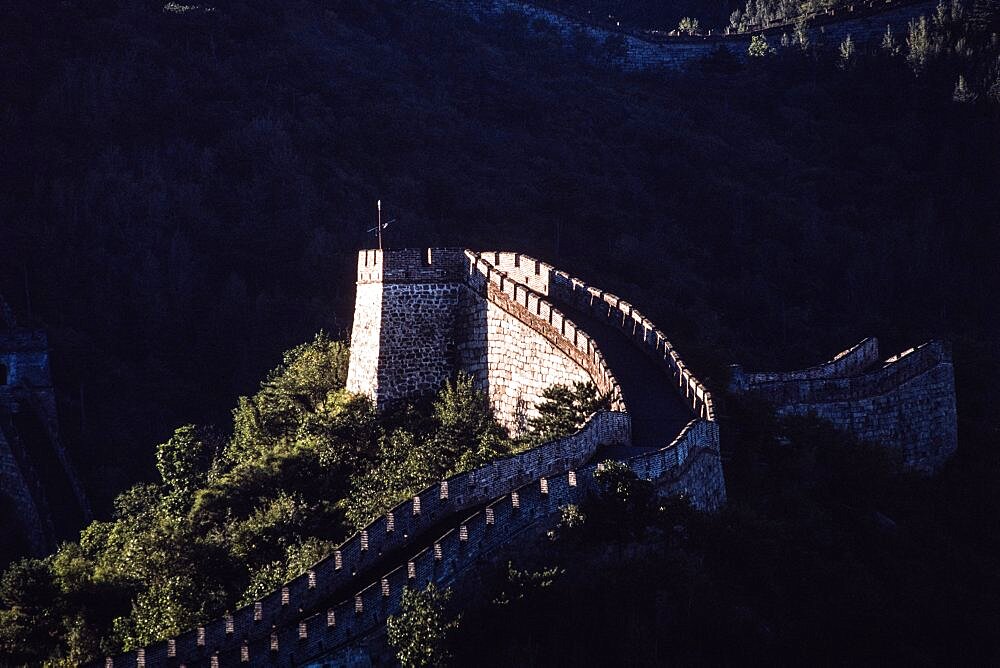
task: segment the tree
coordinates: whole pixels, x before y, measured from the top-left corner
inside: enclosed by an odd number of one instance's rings
[[[856,54],[856,48],[854,43],[850,34],[848,34],[839,46],[839,59],[838,66],[842,69],[847,69],[853,64]]]
[[[640,479],[628,465],[620,461],[607,460],[598,467],[594,474],[594,479],[597,484],[598,491],[596,499],[591,499],[586,510],[588,516],[595,519],[597,525],[612,535],[619,537],[642,531],[651,510],[651,503],[655,492],[651,482]]]
[[[472,377],[460,373],[454,382],[446,382],[431,404],[431,420],[424,419],[411,407],[404,407],[394,415],[384,416],[388,431],[380,439],[378,449],[369,466],[351,475],[350,492],[343,503],[347,518],[355,529],[361,529],[378,515],[387,511],[404,499],[431,483],[453,474],[483,465],[510,452],[511,444],[504,430],[495,420],[486,395],[475,388]]]
[[[215,433],[208,429],[189,424],[177,429],[169,440],[156,447],[156,465],[162,479],[169,491],[176,493],[187,499],[198,488],[202,487],[207,482],[209,469],[220,448],[220,439]]]
[[[752,36],[748,49],[748,55],[755,58],[763,57],[769,54],[771,50],[766,39],[763,35],[758,34]]]
[[[795,19],[794,28],[795,41],[803,51],[807,50],[810,44],[810,39],[807,30],[807,20],[804,15],[801,15]]]
[[[445,666],[449,658],[447,642],[450,633],[459,626],[459,618],[448,620],[445,606],[451,595],[451,590],[439,590],[434,583],[429,583],[423,590],[407,589],[403,592],[400,614],[387,617],[386,626],[389,645],[396,649],[396,658],[404,668],[421,668],[431,666]]]
[[[433,448],[441,459],[438,468],[443,469],[449,468],[464,454],[484,450],[489,459],[495,458],[499,451],[506,449],[506,434],[495,419],[486,394],[476,389],[472,377],[464,373],[459,373],[454,382],[448,380],[438,394],[433,404],[433,415],[438,425],[433,440]],[[474,465],[476,459],[467,459],[466,466]],[[483,464],[482,458],[477,459]]]
[[[344,405],[351,402],[343,396],[350,350],[344,343],[332,340],[322,331],[317,333],[313,341],[299,345],[284,354],[282,363],[269,373],[255,396],[240,398],[238,406],[234,411],[234,435],[226,449],[226,461],[230,465],[256,457],[282,444],[293,444],[298,438],[324,435],[324,416],[334,417]]]
[[[542,443],[569,435],[579,430],[590,416],[597,411],[606,410],[610,407],[610,397],[606,394],[602,394],[594,384],[589,382],[575,382],[572,387],[564,385],[555,385],[543,390],[543,401],[537,407],[538,415],[529,419],[530,438],[532,443]]]
[[[892,56],[898,55],[900,48],[894,35],[891,26],[887,24],[885,33],[884,33],[881,44],[881,48],[887,53]]]
[[[59,626],[60,594],[46,562],[42,560],[26,558],[16,562],[7,569],[0,580],[0,663],[8,664],[36,663],[47,657],[54,648]]]
[[[678,24],[678,30],[681,34],[694,35],[699,33],[700,29],[698,19],[689,17],[683,17]]]
[[[963,75],[959,75],[953,92],[952,99],[955,103],[968,104],[974,102],[978,99],[978,94],[969,87],[964,76]]]
[[[925,68],[932,51],[932,41],[926,17],[921,16],[919,20],[911,19],[908,25],[908,34],[906,39],[907,49],[907,61],[916,73],[920,73]]]
[[[999,74],[990,87],[988,91],[988,95],[995,103],[1000,104],[1000,76]]]

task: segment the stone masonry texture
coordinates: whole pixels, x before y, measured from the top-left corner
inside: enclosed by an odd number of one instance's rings
[[[507,417],[529,405],[547,383],[589,378],[612,397],[612,410],[595,413],[578,432],[429,486],[346,540],[332,554],[281,587],[242,609],[168,640],[104,661],[104,666],[324,665],[343,665],[366,658],[357,648],[398,609],[402,590],[431,581],[447,587],[473,572],[478,563],[522,532],[536,528],[564,503],[578,503],[592,484],[600,447],[630,445],[632,420],[621,397],[617,379],[591,337],[547,300],[551,279],[571,283],[580,304],[586,303],[632,341],[640,358],[660,366],[690,410],[690,421],[676,437],[664,434],[666,444],[625,460],[638,475],[654,482],[661,494],[685,494],[696,508],[714,512],[726,501],[712,397],[687,368],[662,333],[626,302],[569,277],[536,260],[516,254],[480,254],[460,249],[362,251],[358,266],[358,291],[349,376],[350,389],[370,394],[382,405],[427,387],[461,369],[474,374]],[[506,273],[500,265],[523,263],[532,271]],[[427,532],[453,524],[437,537]],[[430,351],[411,350],[425,344]]]
[[[882,364],[878,363],[878,345],[876,339],[868,339],[827,363],[808,370],[787,372],[746,373],[738,366],[733,368],[730,390],[737,394],[758,398],[772,405],[778,415],[814,415],[857,437],[885,448],[907,468],[926,475],[937,473],[957,449],[957,413],[951,350],[943,341],[932,341],[889,359]]]
[[[460,369],[471,373],[512,428],[546,383],[589,378],[612,397],[614,410],[595,413],[579,432],[429,486],[346,540],[330,555],[285,585],[240,610],[173,638],[105,661],[104,666],[337,665],[365,662],[365,639],[383,626],[388,615],[398,612],[403,590],[433,582],[444,588],[455,584],[515,537],[542,524],[565,503],[578,503],[592,486],[599,448],[631,444],[631,421],[614,372],[588,334],[552,304],[552,295],[617,327],[649,363],[661,368],[690,410],[691,420],[665,447],[650,449],[623,460],[639,477],[653,481],[660,495],[683,495],[699,510],[714,511],[726,502],[714,400],[659,329],[629,303],[525,255],[506,252],[478,253],[456,249],[361,252],[349,386],[376,398],[379,405],[431,389]],[[795,372],[750,374],[734,368],[732,391],[769,398],[781,413],[816,413],[867,438],[891,440],[911,466],[933,471],[954,449],[954,396],[950,352],[941,342],[932,342],[879,364],[877,341],[869,339],[822,365]]]
[[[56,547],[56,534],[53,521],[59,509],[52,506],[51,499],[65,490],[56,488],[63,483],[68,485],[82,519],[89,519],[89,506],[76,472],[59,438],[55,391],[52,385],[47,337],[43,331],[16,328],[0,330],[0,423],[0,493],[9,499],[16,511],[32,552],[40,557]],[[61,480],[57,484],[51,474],[54,468],[59,470]]]

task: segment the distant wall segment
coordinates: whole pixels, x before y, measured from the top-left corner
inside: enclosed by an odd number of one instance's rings
[[[159,666],[294,665],[336,658],[343,649],[383,625],[387,616],[398,611],[403,589],[432,582],[446,587],[462,578],[475,564],[551,515],[564,503],[578,503],[593,486],[594,460],[600,447],[630,445],[632,425],[614,375],[590,336],[552,304],[548,295],[553,285],[573,296],[573,279],[536,260],[513,254],[484,254],[458,249],[431,249],[427,251],[363,251],[358,260],[358,294],[349,380],[351,389],[376,393],[380,406],[400,396],[392,394],[399,378],[422,377],[404,353],[436,370],[427,382],[441,382],[456,369],[464,368],[499,393],[499,411],[505,411],[565,372],[589,379],[611,396],[613,410],[594,413],[579,432],[431,485],[378,518],[300,576],[252,604],[168,640],[105,660],[106,668]],[[666,445],[625,460],[638,476],[653,481],[661,494],[684,494],[696,508],[712,512],[725,503],[726,495],[719,454],[719,435],[711,396],[686,368],[661,333],[625,302],[597,290],[575,295],[612,320],[676,380],[679,392],[689,400],[692,419],[678,436],[665,435]],[[434,540],[430,530],[452,520],[455,526]],[[587,287],[575,280],[576,291]],[[429,351],[412,350],[426,344]]]
[[[932,341],[879,363],[877,340],[867,339],[827,363],[807,370],[786,372],[746,373],[738,365],[733,368],[730,390],[736,394],[760,399],[773,406],[778,415],[815,415],[854,435],[861,440],[878,444],[899,458],[905,467],[923,474],[938,472],[957,449],[957,413],[951,348],[943,341]]]
[[[434,392],[458,370],[468,372],[488,395],[498,419],[514,434],[523,430],[526,420],[533,415],[545,389],[553,385],[592,382],[611,397],[612,410],[625,410],[618,384],[593,341],[539,292],[512,279],[471,252],[460,249],[403,249],[384,251],[363,251],[359,254],[358,282],[347,389],[373,397],[380,410],[398,400]]]
[[[671,36],[663,32],[633,30],[605,23],[598,24],[545,5],[521,0],[434,0],[437,4],[452,10],[458,10],[478,19],[508,15],[522,16],[531,24],[539,22],[571,45],[580,35],[600,45],[608,45],[614,54],[613,63],[625,70],[679,68],[706,57],[720,49],[725,49],[740,58],[745,57],[751,37],[759,33],[768,38],[772,46],[779,46],[782,34],[794,34],[794,22],[775,21],[766,25],[755,26],[745,33],[733,34],[721,33],[703,36]],[[889,27],[899,41],[904,40],[909,20],[933,14],[937,0],[860,0],[845,7],[821,11],[806,17],[807,33],[812,43],[836,48],[849,34],[857,45],[877,44]]]

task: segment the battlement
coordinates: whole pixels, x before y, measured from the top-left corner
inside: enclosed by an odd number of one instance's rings
[[[465,265],[464,248],[427,248],[425,249],[394,249],[384,250],[372,249],[360,251],[358,261],[358,283],[432,283],[461,281]]]
[[[547,519],[565,503],[579,503],[595,489],[594,474],[602,465],[588,462],[599,445],[628,442],[629,417],[621,412],[595,413],[577,433],[434,484],[401,503],[340,545],[332,554],[257,602],[173,638],[103,661],[106,668],[134,668],[165,665],[296,664],[335,657],[341,649],[379,629],[388,615],[399,613],[402,591],[432,582],[443,588],[454,584],[473,571],[482,560]],[[718,425],[704,420],[694,420],[665,448],[626,460],[642,478],[655,481],[662,494],[686,494],[697,508],[714,511],[725,502],[725,489],[718,471]],[[450,516],[452,527],[439,534],[419,537]],[[380,564],[380,556],[401,551],[400,559]]]
[[[879,366],[877,340],[867,339],[826,363],[802,371],[746,373],[738,366],[734,366],[730,387],[731,392],[760,399],[773,406],[778,415],[813,415],[826,420],[864,441],[878,444],[900,458],[903,466],[924,474],[936,473],[957,449],[957,415],[951,349],[944,341],[931,341],[889,358]]]
[[[746,390],[766,383],[785,382],[831,378],[841,378],[859,374],[871,368],[879,362],[879,346],[877,338],[869,337],[854,346],[839,353],[830,360],[821,364],[806,369],[786,372],[764,372],[746,373],[739,364],[731,365],[731,387]]]

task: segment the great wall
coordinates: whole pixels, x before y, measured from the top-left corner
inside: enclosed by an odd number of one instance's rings
[[[437,5],[450,11],[458,11],[480,21],[517,17],[538,34],[554,33],[568,45],[576,44],[580,38],[610,50],[612,64],[626,71],[672,68],[680,68],[724,50],[737,59],[744,58],[753,35],[764,35],[772,47],[778,47],[783,36],[793,37],[796,27],[795,21],[776,20],[764,25],[753,25],[746,32],[734,33],[728,30],[715,34],[682,36],[656,31],[643,31],[606,23],[598,23],[545,4],[518,0],[431,0]],[[939,0],[860,0],[842,7],[823,10],[802,17],[809,42],[816,45],[835,48],[848,36],[860,48],[879,44],[888,27],[899,41],[904,40],[910,21],[924,16],[931,18]]]
[[[931,341],[881,362],[877,338],[868,338],[825,363],[805,370],[786,372],[747,373],[739,365],[734,365],[729,389],[733,394],[758,398],[773,406],[777,415],[814,415],[824,419],[861,440],[879,444],[905,467],[922,474],[936,474],[957,449],[957,412],[951,352],[948,345],[940,341]]]
[[[303,574],[254,603],[173,638],[104,661],[105,668],[161,666],[294,665],[368,665],[366,642],[400,607],[402,592],[409,587],[456,585],[518,537],[539,530],[563,505],[580,502],[595,488],[594,473],[611,451],[641,478],[653,481],[660,495],[684,495],[694,507],[710,513],[726,503],[716,404],[711,392],[689,370],[661,330],[627,302],[524,254],[476,251],[445,249],[361,251],[358,263],[358,286],[348,388],[371,396],[379,407],[433,389],[460,369],[469,373],[489,396],[499,419],[513,432],[523,427],[547,383],[590,379],[613,398],[612,410],[593,414],[577,433],[433,484],[368,525]],[[815,412],[860,435],[889,436],[906,445],[907,464],[923,471],[935,470],[955,448],[954,390],[948,350],[936,341],[887,361],[884,368],[869,372],[878,356],[877,344],[871,339],[824,365],[800,372],[748,374],[734,367],[732,389],[735,395],[749,394],[774,403],[780,413]]]
[[[18,326],[0,298],[0,311],[8,313],[0,322],[0,495],[10,501],[20,522],[20,529],[4,525],[4,539],[13,541],[16,533],[23,533],[28,549],[35,555],[42,556],[54,550],[59,540],[68,538],[85,522],[90,520],[89,504],[72,462],[60,439],[55,394],[50,372],[47,336],[41,331]]]

